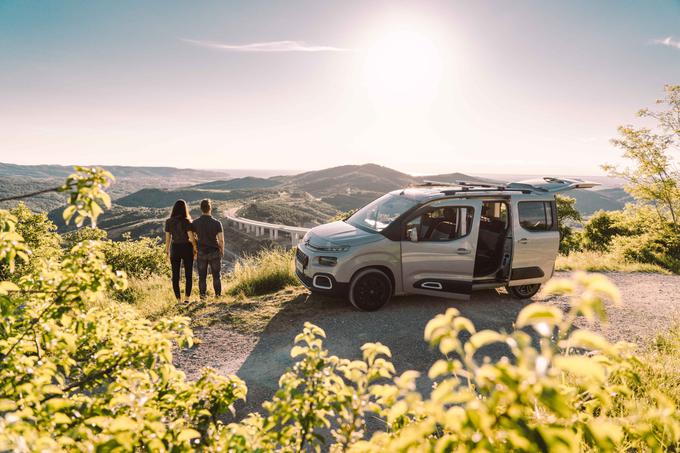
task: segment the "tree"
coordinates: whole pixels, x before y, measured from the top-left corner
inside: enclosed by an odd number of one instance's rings
[[[580,243],[579,236],[573,232],[571,225],[575,223],[581,224],[582,220],[580,213],[575,206],[576,199],[570,197],[558,195],[556,197],[558,224],[560,235],[560,242],[559,249],[561,253],[566,254],[580,249]]]
[[[633,168],[620,169],[613,165],[604,165],[603,169],[611,175],[625,179],[627,183],[626,190],[638,200],[652,204],[656,209],[659,216],[677,225],[680,220],[680,174],[672,154],[673,150],[678,150],[680,146],[680,85],[665,85],[665,98],[657,100],[656,103],[665,107],[661,112],[643,109],[638,112],[638,116],[657,122],[654,130],[647,127],[623,126],[619,128],[620,138],[612,140],[613,144],[624,151],[623,156],[633,162]]]

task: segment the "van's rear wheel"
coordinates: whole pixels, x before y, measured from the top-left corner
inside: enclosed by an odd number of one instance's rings
[[[391,280],[386,273],[378,269],[371,268],[361,271],[354,276],[351,281],[349,291],[349,299],[353,306],[362,311],[373,311],[377,310],[386,304],[390,299],[392,295],[392,284]]]
[[[528,299],[534,296],[539,290],[541,285],[539,284],[527,284],[529,285],[507,286],[506,288],[508,292],[513,298],[520,299]]]

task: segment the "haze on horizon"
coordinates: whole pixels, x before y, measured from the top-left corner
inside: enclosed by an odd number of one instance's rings
[[[620,151],[608,144],[619,125],[635,121],[635,112],[660,97],[664,83],[677,83],[680,72],[680,1],[641,3],[609,1],[539,2],[416,2],[390,1],[200,2],[156,1],[86,2],[70,1],[41,3],[4,0],[0,10],[0,161],[24,164],[84,164],[171,166],[183,168],[309,170],[339,165],[373,162],[412,174],[432,174],[456,171],[481,174],[601,174],[600,163],[620,161]]]

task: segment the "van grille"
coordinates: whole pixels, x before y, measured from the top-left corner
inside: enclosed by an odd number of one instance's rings
[[[309,260],[309,257],[303,252],[298,248],[296,252],[296,259],[306,268],[308,264]]]

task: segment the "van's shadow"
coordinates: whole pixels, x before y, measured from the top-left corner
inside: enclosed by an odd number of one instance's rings
[[[247,403],[237,405],[237,418],[241,418],[250,412],[261,411],[261,403],[272,397],[278,386],[279,377],[294,363],[289,354],[294,338],[308,321],[322,328],[326,333],[325,345],[331,353],[343,358],[354,359],[361,358],[361,346],[367,342],[381,342],[390,348],[393,355],[392,360],[398,373],[408,370],[418,370],[422,376],[418,382],[419,390],[427,393],[432,385],[426,377],[428,368],[441,356],[423,340],[424,329],[428,321],[453,306],[473,322],[477,329],[492,329],[502,331],[510,331],[518,313],[529,301],[521,301],[510,298],[507,294],[492,290],[473,293],[470,301],[459,301],[423,296],[411,296],[395,298],[378,312],[358,312],[347,301],[312,295],[305,295],[290,303],[271,320],[254,348],[236,374],[248,384],[248,394]],[[503,349],[489,349],[488,353],[494,361],[503,354]]]

